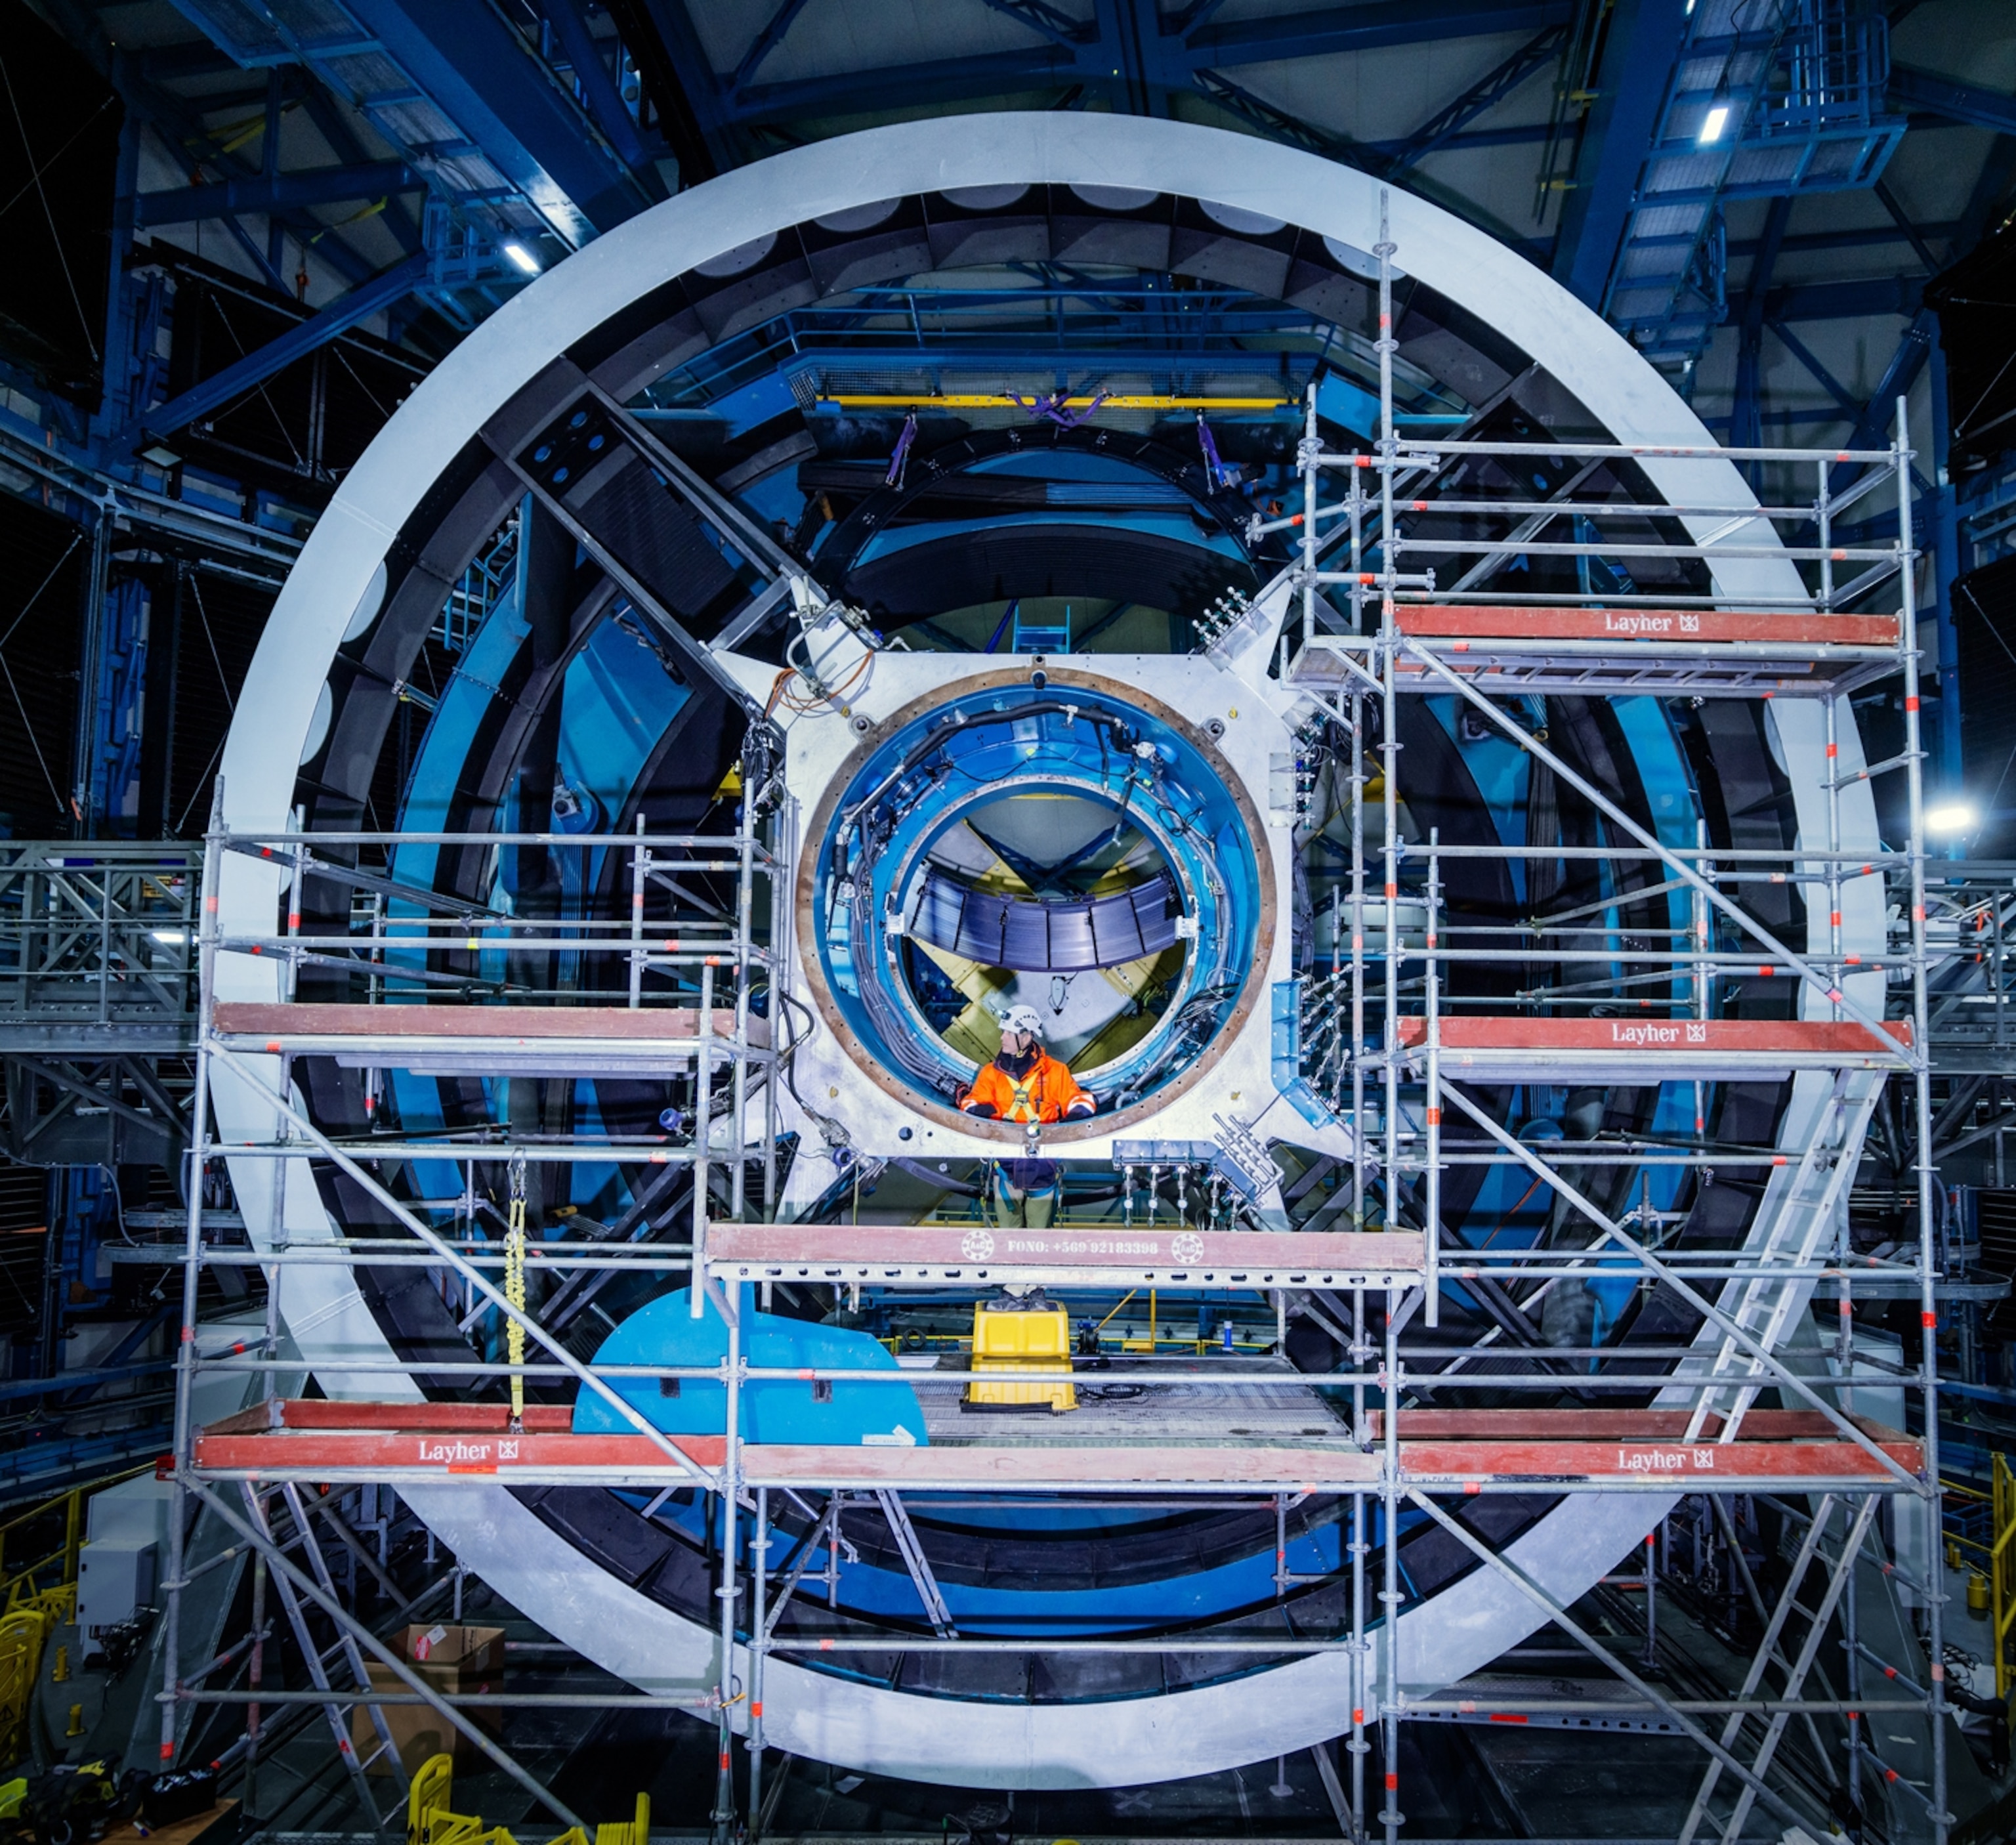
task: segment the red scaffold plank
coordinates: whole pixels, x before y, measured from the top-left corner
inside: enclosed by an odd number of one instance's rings
[[[225,1036],[279,1041],[373,1036],[495,1040],[515,1043],[551,1040],[655,1040],[692,1039],[699,1029],[699,1013],[693,1007],[553,1007],[320,1004],[258,1004],[221,1002],[214,1008],[215,1028]],[[732,1040],[735,1032],[735,1014],[729,1008],[712,1010],[714,1036]],[[751,1043],[767,1045],[767,1022],[753,1014],[750,1020]]]
[[[1535,1018],[1460,1015],[1446,1016],[1439,1021],[1439,1041],[1445,1051],[1485,1053],[1593,1052],[1636,1058],[1648,1054],[1723,1054],[1842,1060],[1884,1058],[1884,1051],[1868,1029],[1855,1021],[1696,1020],[1630,1018]],[[1427,1021],[1417,1014],[1398,1021],[1398,1040],[1403,1047],[1418,1047],[1425,1042]],[[1883,1028],[1903,1054],[1912,1041],[1910,1021],[1888,1020]]]
[[[1402,1474],[1410,1483],[1535,1483],[1589,1480],[1669,1484],[1677,1481],[1831,1479],[1881,1483],[1892,1478],[1878,1462],[1816,1411],[1751,1410],[1742,1418],[1735,1441],[1718,1443],[1723,1418],[1712,1415],[1701,1440],[1683,1440],[1691,1416],[1689,1409],[1521,1409],[1402,1410],[1398,1420]],[[1917,1475],[1924,1465],[1923,1444],[1867,1418],[1850,1418],[1852,1425],[1907,1472]],[[1371,1417],[1374,1435],[1384,1435],[1383,1411]]]
[[[1693,1417],[1688,1409],[1475,1408],[1408,1409],[1399,1412],[1399,1432],[1402,1441],[1491,1441],[1510,1440],[1672,1442],[1683,1436]],[[1740,1432],[1750,1442],[1841,1440],[1838,1429],[1819,1411],[1751,1409],[1741,1421]],[[1845,1419],[1874,1441],[1903,1441],[1902,1432],[1865,1418],[1850,1416]],[[1375,1440],[1384,1434],[1384,1411],[1374,1408],[1367,1412],[1369,1425]],[[1712,1413],[1705,1424],[1708,1440],[1720,1433],[1724,1418]]]
[[[483,1476],[491,1476],[577,1475],[591,1481],[608,1476],[627,1478],[683,1472],[677,1463],[650,1439],[640,1435],[483,1432],[422,1428],[308,1430],[241,1433],[206,1430],[196,1441],[195,1461],[200,1471],[311,1478]],[[721,1436],[682,1436],[670,1438],[674,1446],[701,1467],[720,1466],[726,1444]]]
[[[1851,1485],[1895,1485],[1894,1476],[1822,1416],[1807,1411],[1751,1411],[1733,1442],[1685,1441],[1687,1411],[1471,1411],[1402,1412],[1399,1476],[1404,1484],[1470,1491],[1584,1483],[1649,1486],[1720,1481],[1836,1481]],[[571,1433],[566,1405],[528,1407],[523,1432],[510,1432],[502,1405],[290,1402],[260,1405],[203,1431],[196,1442],[195,1465],[203,1473],[268,1478],[427,1480],[475,1476],[508,1483],[562,1481],[605,1485],[686,1480],[689,1476],[654,1442],[639,1434]],[[1378,1483],[1384,1456],[1380,1445],[1365,1453],[1337,1442],[1168,1445],[1138,1440],[1123,1443],[1044,1441],[931,1446],[745,1444],[740,1453],[744,1484],[837,1489],[1024,1492],[1190,1488],[1337,1491]],[[1864,1418],[1853,1418],[1859,1430],[1909,1475],[1924,1468],[1923,1443]],[[673,1445],[702,1468],[722,1465],[726,1445],[720,1436],[678,1436]]]
[[[1592,1481],[1693,1485],[1733,1480],[1820,1479],[1884,1483],[1894,1477],[1860,1447],[1844,1440],[1751,1442],[1740,1440],[1732,1443],[1539,1441],[1401,1442],[1401,1476],[1410,1484],[1548,1484]],[[1877,1444],[1896,1463],[1913,1476],[1923,1469],[1923,1452],[1919,1443],[1900,1440]]]
[[[1172,1222],[1120,1227],[999,1231],[985,1227],[713,1224],[707,1229],[708,1264],[718,1269],[838,1269],[961,1270],[975,1280],[1019,1269],[1132,1272],[1165,1270],[1172,1276],[1231,1284],[1294,1285],[1331,1274],[1419,1274],[1424,1263],[1420,1233],[1201,1233]]]
[[[1566,607],[1550,608],[1489,605],[1402,605],[1395,612],[1400,632],[1421,639],[1451,639],[1460,651],[1464,640],[1503,639],[1597,640],[1655,647],[1658,643],[1779,644],[1803,647],[1833,645],[1891,647],[1898,644],[1899,622],[1894,615]]]

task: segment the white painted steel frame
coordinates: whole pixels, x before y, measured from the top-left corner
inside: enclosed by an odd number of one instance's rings
[[[1121,186],[1192,197],[1295,223],[1362,251],[1378,236],[1379,188],[1366,175],[1260,140],[1161,120],[1029,112],[897,124],[779,155],[680,195],[573,255],[470,336],[404,404],[331,501],[275,606],[249,676],[223,760],[224,818],[234,830],[284,831],[297,765],[333,651],[394,536],[452,454],[555,355],[665,279],[773,230],[896,195],[1011,183]],[[1327,1740],[1349,1726],[1351,1661],[1336,1653],[1300,1660],[1258,1677],[1157,1698],[1083,1704],[1006,1706],[913,1696],[769,1662],[765,1688],[766,1745],[880,1773],[985,1786],[1122,1786],[1228,1768]],[[715,1683],[718,1638],[599,1570],[505,1491],[476,1484],[409,1490],[408,1500],[473,1571],[562,1640],[639,1687],[689,1698]],[[1412,276],[1483,317],[1574,393],[1619,442],[1697,445],[1708,433],[1647,363],[1592,312],[1503,246],[1422,200],[1394,194],[1391,231]],[[1481,1569],[1399,1616],[1395,1677],[1425,1692],[1481,1668],[1538,1625],[1535,1606],[1496,1572]],[[1640,1497],[1576,1499],[1507,1548],[1511,1562],[1550,1597],[1571,1602],[1637,1543],[1657,1508]],[[330,1396],[385,1397],[382,1375],[346,1375],[346,1360],[383,1361],[390,1348],[347,1274],[334,1268],[297,1270],[285,1304],[288,1331]],[[279,1223],[297,1244],[334,1237],[305,1162],[236,1161],[232,1176],[255,1239]],[[1788,774],[1803,837],[1826,837],[1821,711],[1805,702],[1774,706],[1773,741]],[[1748,487],[1726,461],[1647,459],[1643,471],[1669,501],[1751,504]],[[1715,560],[1716,589],[1734,604],[1799,605],[1805,591],[1791,562],[1767,557]],[[255,932],[273,913],[279,872],[233,859],[221,885],[225,932]],[[254,1087],[218,1072],[214,1104],[224,1138],[265,1139],[276,1123]],[[280,997],[279,968],[225,954],[217,968],[219,997],[268,1001]],[[1844,892],[1845,941],[1865,953],[1881,948],[1881,892],[1868,881]],[[1823,1076],[1800,1076],[1784,1122],[1783,1144],[1799,1146],[1828,1086]],[[1842,798],[1843,843],[1874,850],[1874,811],[1864,783]],[[1708,521],[1683,519],[1701,542]]]

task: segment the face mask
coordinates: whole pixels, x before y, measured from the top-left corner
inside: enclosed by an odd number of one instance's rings
[[[1020,1056],[1011,1056],[1004,1048],[997,1060],[1001,1068],[1013,1076],[1019,1078],[1025,1075],[1035,1067],[1042,1054],[1040,1044],[1033,1043]]]

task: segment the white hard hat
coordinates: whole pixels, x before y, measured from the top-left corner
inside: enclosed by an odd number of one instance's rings
[[[1001,1022],[1003,1032],[1021,1032],[1040,1038],[1044,1035],[1044,1022],[1036,1009],[1027,1004],[1019,1004],[1010,1008],[1003,1014]]]

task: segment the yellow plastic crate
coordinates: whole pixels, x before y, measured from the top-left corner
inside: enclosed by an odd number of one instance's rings
[[[975,1307],[972,1346],[973,1368],[1071,1375],[1070,1320],[1067,1311],[996,1311],[981,1303]],[[1070,1411],[1078,1407],[1074,1383],[1021,1383],[988,1380],[968,1385],[963,1406],[972,1410]]]

